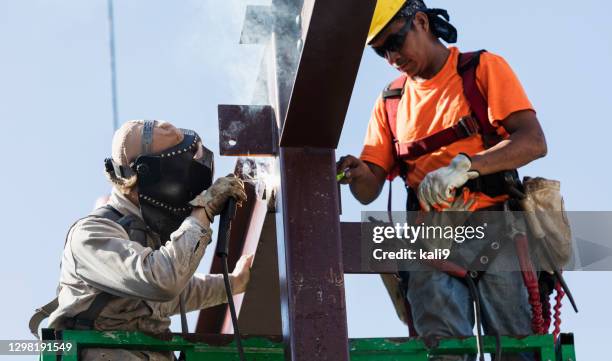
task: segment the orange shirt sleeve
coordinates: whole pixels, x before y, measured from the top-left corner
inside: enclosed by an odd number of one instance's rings
[[[486,52],[481,55],[480,63],[477,69],[477,81],[479,88],[488,101],[488,112],[489,118],[494,125],[498,125],[512,113],[523,110],[534,110],[533,106],[529,100],[519,80],[507,62],[501,56]]]
[[[376,102],[369,123],[364,142],[364,146],[361,154],[360,159],[377,165],[384,169],[389,174],[395,163],[393,152],[391,134],[388,124],[385,107],[382,97],[379,97]]]

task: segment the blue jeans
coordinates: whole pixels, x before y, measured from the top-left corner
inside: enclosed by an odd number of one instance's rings
[[[422,269],[401,274],[407,286],[407,298],[411,306],[414,326],[420,337],[436,337],[473,336],[474,314],[471,296],[467,287],[461,280],[434,269]],[[480,279],[477,286],[480,298],[483,329],[486,335],[531,335],[531,308],[528,302],[528,293],[520,273],[514,245],[510,239],[505,239],[499,254]],[[465,243],[461,246],[465,254],[475,255],[488,241],[484,240],[470,244]],[[535,360],[533,353],[511,354],[504,353],[502,359],[506,361],[514,360],[529,361]],[[476,360],[474,355],[435,356],[430,360]]]

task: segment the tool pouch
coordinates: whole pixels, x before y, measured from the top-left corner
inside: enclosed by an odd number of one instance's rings
[[[555,269],[561,269],[568,264],[572,256],[572,240],[571,231],[560,190],[560,182],[539,177],[535,178],[524,177],[523,186],[525,197],[519,201],[522,209],[533,241],[529,243],[533,246],[534,260],[538,265],[540,270],[551,271]]]

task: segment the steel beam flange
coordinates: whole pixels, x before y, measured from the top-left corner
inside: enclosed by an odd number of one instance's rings
[[[275,156],[278,152],[278,130],[274,111],[272,107],[268,105],[218,105],[219,131],[219,137],[220,155],[229,156]]]

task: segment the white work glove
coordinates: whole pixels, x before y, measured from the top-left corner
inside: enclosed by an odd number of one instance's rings
[[[247,200],[243,181],[239,179],[232,174],[228,175],[228,176],[217,179],[210,187],[195,198],[189,203],[193,206],[203,208],[211,223],[213,217],[221,213],[228,199],[232,197],[236,199],[238,205]]]
[[[471,159],[466,155],[461,153],[452,160],[449,166],[440,168],[427,174],[419,186],[418,191],[418,197],[422,208],[426,211],[430,211],[433,205],[443,208],[451,208],[452,206],[449,202],[455,195],[455,190],[465,184],[468,180],[477,178],[480,174],[476,171],[470,170],[471,166]]]
[[[245,292],[250,278],[250,269],[252,266],[254,256],[252,255],[243,255],[237,262],[235,267],[233,271],[230,275],[230,279],[232,290],[232,294],[237,294]]]

